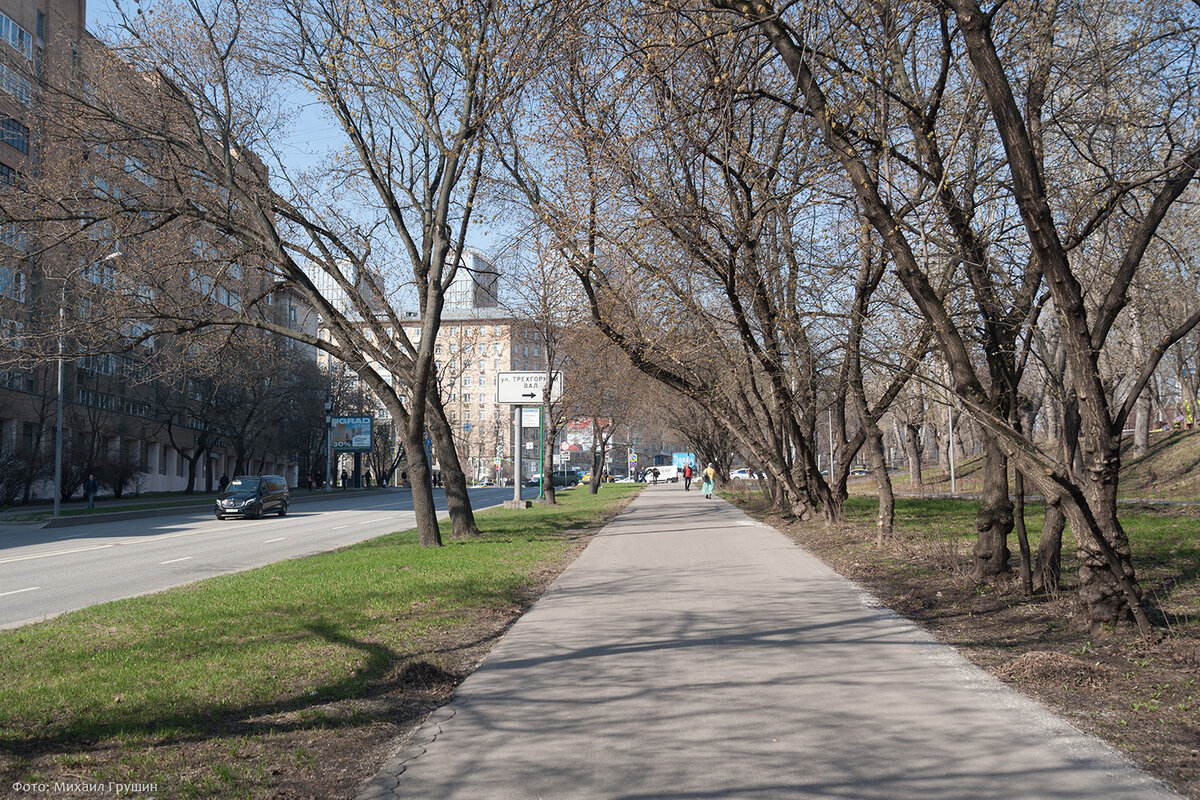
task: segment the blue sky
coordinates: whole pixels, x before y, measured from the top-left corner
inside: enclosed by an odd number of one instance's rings
[[[323,159],[331,148],[340,146],[345,140],[342,132],[325,116],[321,106],[304,92],[296,92],[294,98],[290,99],[301,112],[288,139],[281,148],[281,157],[289,170],[300,170],[318,163]],[[114,38],[107,32],[121,20],[113,0],[87,0],[86,23],[89,30],[103,41]],[[489,236],[487,231],[476,225],[468,236],[469,244],[486,253],[499,244],[495,235]]]

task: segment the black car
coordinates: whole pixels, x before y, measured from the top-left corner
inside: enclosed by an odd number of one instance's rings
[[[244,476],[235,478],[217,498],[215,508],[215,515],[218,520],[222,520],[229,516],[240,516],[250,518],[261,518],[265,513],[276,512],[280,516],[286,515],[289,503],[289,493],[285,477],[274,475],[256,476]]]

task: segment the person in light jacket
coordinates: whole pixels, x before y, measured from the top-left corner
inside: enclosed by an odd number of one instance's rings
[[[702,492],[707,500],[711,498],[715,488],[715,479],[716,471],[713,463],[710,462],[703,473]]]

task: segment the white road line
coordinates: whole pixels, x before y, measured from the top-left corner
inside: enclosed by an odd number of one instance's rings
[[[345,528],[350,526],[346,525],[341,525],[339,526],[335,526],[331,529],[334,530]]]
[[[360,525],[364,525],[387,521],[391,518],[380,518],[376,519],[358,523]]]
[[[12,595],[30,591],[38,590],[41,587],[30,587],[22,589],[16,590],[0,593],[0,597]]]
[[[184,557],[166,561],[160,563],[160,565],[164,565],[176,563],[183,561],[192,559],[194,557]]]
[[[286,537],[280,537],[272,539],[268,540],[265,540],[264,543],[274,543],[280,541],[282,541],[286,539]]]
[[[110,548],[114,546],[113,544],[105,544],[50,552],[0,559],[0,564],[63,555],[94,550]]]

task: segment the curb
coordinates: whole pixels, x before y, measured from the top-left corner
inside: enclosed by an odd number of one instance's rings
[[[36,526],[42,529],[53,529],[127,520],[192,513],[204,515],[212,514],[212,504],[215,500],[215,496],[207,503],[194,503],[180,506],[105,512],[83,515],[62,516],[50,519]],[[289,506],[342,496],[340,491],[306,493],[290,495]],[[386,491],[407,491],[390,487]],[[380,490],[355,490],[359,492],[368,491],[374,492]]]

